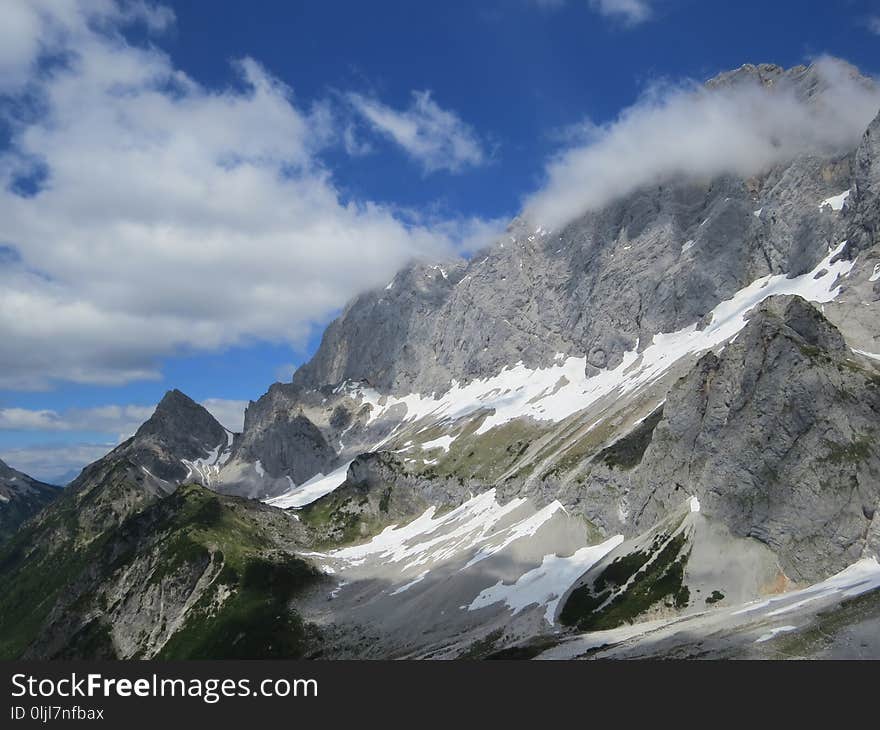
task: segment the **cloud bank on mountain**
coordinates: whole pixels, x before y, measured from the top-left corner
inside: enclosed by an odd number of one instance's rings
[[[826,56],[813,64],[820,92],[808,98],[789,85],[766,86],[753,79],[711,86],[693,84],[655,84],[632,106],[608,124],[580,126],[587,139],[562,151],[546,165],[545,184],[525,201],[525,215],[544,226],[559,226],[646,185],[660,184],[673,178],[707,179],[727,173],[747,178],[801,154],[844,152],[853,148],[880,107],[880,93],[876,84],[866,83],[851,66]]]

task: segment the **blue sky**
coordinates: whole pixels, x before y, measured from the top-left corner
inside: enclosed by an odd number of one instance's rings
[[[10,0],[0,12],[0,170],[5,190],[0,205],[0,293],[0,342],[0,458],[41,478],[52,478],[86,463],[133,431],[167,389],[176,387],[211,406],[233,428],[245,401],[256,398],[315,351],[324,324],[360,289],[382,283],[411,255],[464,255],[488,240],[548,180],[548,164],[570,145],[589,144],[589,130],[609,124],[657,85],[699,81],[751,61],[793,66],[827,54],[843,58],[870,75],[880,70],[880,3],[857,0],[834,2],[712,2],[696,0],[548,0],[313,2],[231,0],[215,7],[200,1],[60,3]]]

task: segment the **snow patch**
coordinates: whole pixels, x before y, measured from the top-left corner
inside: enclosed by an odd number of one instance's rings
[[[544,617],[548,624],[553,625],[556,611],[559,601],[567,589],[584,573],[598,561],[623,542],[623,535],[618,535],[598,545],[581,548],[571,556],[563,557],[551,554],[544,557],[540,566],[523,574],[514,584],[506,585],[501,581],[482,591],[467,607],[468,611],[473,611],[503,601],[514,615],[533,605],[546,606]]]
[[[826,199],[819,204],[820,210],[826,206],[830,206],[833,211],[838,212],[842,209],[847,198],[849,197],[851,191],[849,189],[837,195]]]
[[[319,473],[301,485],[293,488],[278,496],[265,500],[267,504],[281,508],[297,508],[302,507],[332,492],[344,483],[351,461],[325,475]]]
[[[786,625],[773,628],[769,631],[763,634],[757,639],[755,643],[763,643],[772,639],[779,634],[795,631],[798,627],[789,625]]]
[[[738,615],[757,612],[776,606],[780,606],[765,614],[769,617],[780,615],[797,609],[813,601],[838,595],[843,598],[852,598],[880,587],[880,564],[875,556],[862,559],[826,580],[804,589],[790,592],[771,598],[748,604],[730,615]]]
[[[448,453],[451,444],[459,436],[457,434],[453,436],[445,435],[427,442],[425,442],[420,445],[422,449],[426,451],[439,448]]]
[[[880,361],[880,354],[876,353],[873,353],[853,348],[852,349],[853,352],[866,357],[876,360]]]
[[[448,513],[435,518],[436,508],[431,506],[420,516],[403,526],[389,526],[367,543],[334,550],[324,556],[337,562],[340,567],[357,567],[368,561],[385,565],[400,564],[400,573],[416,568],[427,569],[444,562],[470,557],[463,570],[495,555],[520,539],[532,536],[562,507],[559,503],[554,503],[537,512],[530,512],[527,500],[516,498],[503,505],[497,502],[495,488],[474,497]]]
[[[419,574],[416,578],[402,586],[393,591],[390,595],[393,596],[398,595],[408,590],[417,584],[424,580],[424,579],[429,572],[429,570],[425,570]]]
[[[515,541],[522,538],[534,536],[538,529],[544,524],[558,511],[564,511],[563,505],[559,501],[554,501],[531,516],[511,527],[501,541],[480,548],[476,554],[467,562],[462,571],[500,552]]]
[[[192,461],[184,459],[180,461],[189,469],[185,479],[190,479],[195,475],[202,484],[209,487],[219,481],[220,469],[231,456],[231,446],[233,438],[233,433],[225,429],[226,433],[226,443],[221,443],[209,452],[205,457]]]

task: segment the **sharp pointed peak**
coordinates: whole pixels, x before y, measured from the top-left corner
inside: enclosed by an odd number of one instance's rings
[[[166,392],[158,404],[157,408],[165,406],[180,405],[195,406],[202,408],[199,404],[179,389],[174,388],[167,391]]]

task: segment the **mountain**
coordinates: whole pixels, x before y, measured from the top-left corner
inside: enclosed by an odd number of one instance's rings
[[[37,513],[58,496],[59,492],[58,488],[35,480],[23,473],[13,469],[0,459],[0,543],[8,538],[24,522]]]
[[[29,524],[0,549],[0,571],[5,581],[0,601],[0,656],[44,658],[259,658],[295,656],[305,651],[308,639],[302,620],[285,609],[290,598],[316,578],[314,569],[292,553],[298,532],[295,518],[252,501],[220,496],[200,486],[187,485],[118,521],[114,526],[95,535],[91,522],[79,519],[86,506],[71,494],[58,499],[53,509]]]
[[[165,394],[150,418],[129,438],[99,460],[87,466],[65,489],[64,505],[73,504],[78,512],[80,526],[90,539],[156,500],[171,493],[184,481],[210,485],[220,466],[228,456],[233,434],[220,425],[208,411],[179,391],[173,390]]]
[[[188,397],[172,390],[134,437],[82,472],[59,500],[19,531],[0,553],[0,580],[10,586],[0,606],[3,656],[301,656],[346,657],[777,656],[857,656],[880,646],[857,637],[880,635],[880,530],[876,517],[880,494],[880,115],[852,147],[794,157],[753,177],[667,178],[620,197],[556,230],[520,217],[501,239],[467,261],[414,262],[381,288],[358,295],[329,327],[313,360],[248,406],[242,434],[231,434]],[[814,67],[746,66],[708,82],[711,87],[758,83],[773,93],[793,93],[817,107],[828,103],[828,87]],[[266,636],[269,615],[281,621],[276,644]]]

